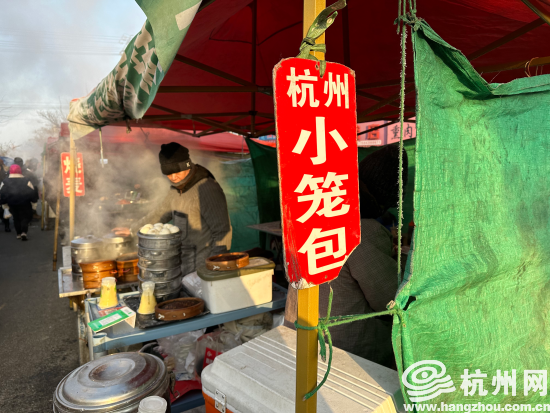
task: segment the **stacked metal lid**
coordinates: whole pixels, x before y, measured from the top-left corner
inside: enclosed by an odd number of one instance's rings
[[[136,252],[135,243],[132,236],[123,236],[112,233],[103,236],[103,241],[105,254],[104,259],[109,260],[115,260],[122,255]]]
[[[139,404],[142,399],[151,396],[169,397],[169,376],[163,361],[152,355],[143,353],[120,353],[114,355],[106,356],[90,362],[76,369],[64,378],[57,386],[53,399],[53,411],[57,413],[74,413],[78,412],[97,413],[109,412],[132,413],[138,412]]]
[[[166,234],[144,234],[138,231],[138,255],[139,259],[138,264],[139,270],[140,292],[142,282],[149,281],[155,282],[155,287],[154,294],[157,302],[178,298],[182,285],[181,281],[183,276],[181,269],[181,232]]]
[[[102,260],[104,253],[104,245],[102,240],[91,235],[85,237],[74,239],[71,243],[71,250],[72,272],[74,276],[82,276],[82,270],[79,264],[83,262],[92,262]]]

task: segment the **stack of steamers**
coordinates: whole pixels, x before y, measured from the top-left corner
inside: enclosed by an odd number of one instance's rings
[[[180,291],[182,287],[181,252],[181,233],[177,227],[169,224],[149,224],[141,228],[138,234],[138,260],[140,288],[140,292],[142,292],[141,283],[151,281],[155,283],[154,294],[157,302],[161,302],[179,297]]]

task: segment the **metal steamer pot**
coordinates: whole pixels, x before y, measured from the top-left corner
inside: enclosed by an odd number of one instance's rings
[[[138,262],[138,267],[150,270],[166,270],[175,268],[181,266],[181,256],[177,255],[179,256],[174,256],[169,258],[158,260],[144,258],[140,256]]]
[[[166,260],[167,258],[171,258],[175,256],[181,256],[181,246],[175,246],[168,249],[152,249],[143,247],[139,247],[138,256],[145,259],[154,260]]]
[[[169,294],[177,292],[181,289],[182,285],[181,281],[182,277],[181,276],[177,276],[171,280],[161,281],[155,281],[155,285],[154,294],[155,296]],[[140,283],[139,287],[141,291],[141,283],[147,281],[138,276]]]
[[[147,268],[139,268],[139,276],[142,281],[150,281],[159,282],[171,280],[178,276],[182,277],[181,267],[179,266],[173,269],[163,270],[151,270]]]
[[[82,262],[88,262],[101,260],[103,257],[103,243],[101,239],[96,238],[91,235],[85,237],[74,239],[71,243],[71,253],[72,269],[73,273],[83,274],[79,264]]]
[[[157,302],[158,303],[177,298],[179,298],[182,287],[181,282],[181,278],[178,278],[179,287],[177,290],[169,292],[163,293],[157,293],[156,289],[157,283],[155,283],[155,290],[154,295]],[[141,284],[138,288],[139,292],[142,293]]]
[[[140,401],[146,397],[153,396],[159,396],[165,398],[168,404],[168,412],[170,412],[169,389],[170,379],[163,361],[153,355],[142,353],[119,353],[94,360],[76,369],[68,375],[58,384],[53,397],[53,413],[137,413]]]
[[[168,234],[158,234],[154,235],[144,234],[138,231],[138,244],[139,248],[145,248],[161,250],[170,249],[174,247],[181,247],[181,239],[182,233],[180,232]]]
[[[120,236],[112,233],[103,237],[103,241],[106,259],[116,260],[119,256],[133,252],[135,252],[135,248],[132,236]]]

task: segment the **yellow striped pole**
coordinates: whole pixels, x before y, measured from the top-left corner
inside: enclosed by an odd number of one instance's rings
[[[297,353],[296,376],[296,405],[295,409],[296,413],[316,413],[317,409],[317,393],[304,402],[303,398],[304,396],[315,388],[317,384],[317,375],[318,353],[317,331],[298,329],[297,334]],[[319,316],[319,286],[298,290],[298,323],[304,326],[313,326],[317,325]],[[303,37],[306,37],[309,28],[318,14],[326,8],[326,0],[304,0],[303,29]],[[323,59],[324,55],[320,52],[310,52],[319,59]],[[316,43],[325,43],[325,33],[317,39]]]

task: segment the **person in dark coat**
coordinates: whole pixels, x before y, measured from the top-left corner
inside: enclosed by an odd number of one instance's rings
[[[35,173],[38,166],[38,161],[33,157],[24,164],[22,158],[16,157],[14,160],[14,164],[19,165],[21,169],[23,176],[30,181],[35,189],[38,199],[39,197],[39,180]],[[33,213],[33,217],[38,219],[41,217],[36,214],[37,205],[35,201],[32,205]]]
[[[319,306],[320,316],[325,317],[327,312],[329,291],[332,286],[334,293],[331,316],[366,314],[384,311],[388,303],[395,298],[398,286],[398,270],[391,232],[378,221],[388,209],[398,204],[398,192],[399,148],[393,144],[368,155],[359,165],[359,181],[361,228],[361,242],[349,257],[335,280],[320,285],[319,294]],[[383,316],[332,327],[331,333],[334,346],[389,368],[396,369],[391,339],[392,323],[392,316]],[[284,325],[294,329],[294,323],[297,319],[297,289],[290,287],[286,304]],[[407,181],[408,161],[406,152],[403,152],[403,179],[405,187]]]
[[[7,168],[6,167],[3,160],[0,157],[0,185],[2,185],[2,183],[8,176]],[[0,211],[2,221],[5,227],[5,232],[11,232],[10,226],[9,219],[5,219],[3,216],[3,210]]]
[[[16,231],[18,239],[27,240],[28,227],[33,215],[32,204],[37,202],[38,198],[38,194],[30,180],[24,177],[19,166],[15,164],[10,167],[10,176],[2,182],[0,189],[0,204],[4,209],[9,209],[13,217]]]
[[[208,257],[230,252],[232,239],[232,229],[226,199],[223,190],[214,177],[206,168],[192,162],[187,148],[175,142],[161,145],[159,156],[161,171],[171,183],[171,189],[162,202],[150,213],[133,225],[131,229],[135,234],[144,225],[148,223],[167,222],[172,218],[174,225],[179,228],[182,235],[182,261],[181,268],[184,275],[194,272],[199,265],[203,264]],[[128,228],[115,228],[115,232],[126,234],[130,232]]]

